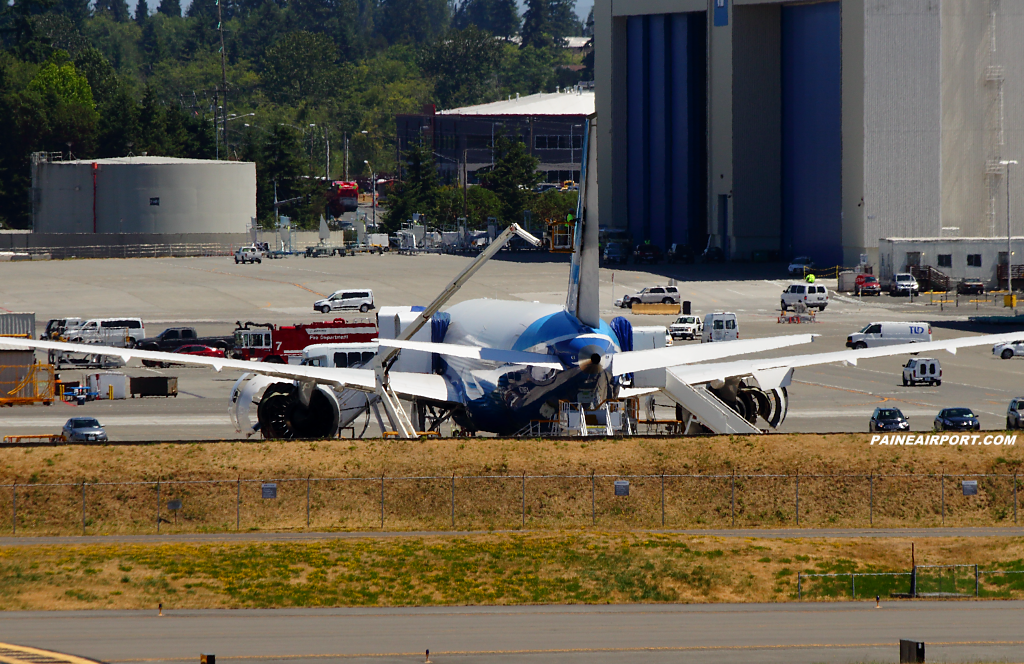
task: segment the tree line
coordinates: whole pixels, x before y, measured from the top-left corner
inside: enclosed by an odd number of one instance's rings
[[[272,221],[275,182],[279,199],[302,197],[304,202],[287,210],[302,226],[314,223],[322,208],[322,184],[314,177],[343,177],[347,137],[349,176],[377,173],[395,173],[401,156],[395,154],[394,115],[419,112],[428,104],[449,108],[564,87],[593,75],[565,67],[580,61],[561,44],[564,36],[584,34],[588,27],[575,16],[575,0],[529,0],[521,17],[513,0],[218,0],[194,0],[183,12],[180,0],[139,0],[133,12],[124,0],[17,0],[0,8],[0,225],[25,229],[30,223],[31,153],[44,152],[84,159],[146,154],[166,156],[249,160],[257,164],[257,211],[262,223]]]

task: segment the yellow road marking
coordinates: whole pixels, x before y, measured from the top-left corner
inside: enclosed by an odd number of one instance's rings
[[[35,648],[4,643],[0,643],[0,661],[9,664],[96,664],[97,660],[45,650]]]

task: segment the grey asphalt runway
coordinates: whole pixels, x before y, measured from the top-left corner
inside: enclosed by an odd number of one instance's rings
[[[469,607],[166,611],[162,618],[154,611],[9,612],[0,620],[0,641],[72,653],[116,664],[140,662],[198,662],[199,653],[212,653],[225,662],[422,662],[427,648],[435,664],[450,662],[685,662],[726,664],[756,662],[897,662],[899,638],[925,641],[927,662],[1024,662],[1024,635],[1019,627],[1024,616],[1024,602],[886,601],[879,610],[870,602],[757,605],[694,605]]]
[[[51,546],[109,544],[217,543],[288,542],[377,538],[459,537],[510,533],[528,534],[532,531],[395,531],[373,532],[267,532],[155,535],[63,536],[0,536],[0,548],[44,545]],[[629,532],[656,534],[673,534],[698,536],[779,539],[808,538],[812,539],[889,538],[1024,537],[1024,528],[1010,527],[990,527],[962,528],[820,529],[721,529],[699,530],[634,530]]]

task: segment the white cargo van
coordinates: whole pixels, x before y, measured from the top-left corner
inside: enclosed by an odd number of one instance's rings
[[[783,312],[801,302],[809,309],[818,308],[822,312],[828,306],[828,294],[826,286],[810,283],[794,283],[781,293],[781,308]]]
[[[875,322],[867,325],[858,332],[848,336],[845,346],[855,349],[912,343],[921,343],[931,341],[932,332],[929,324],[921,322]]]
[[[701,339],[703,343],[735,340],[739,338],[738,327],[738,322],[735,313],[727,312],[717,312],[706,314],[704,320]]]
[[[108,319],[91,319],[73,328],[69,326],[65,331],[65,335],[70,342],[93,343],[114,343],[118,339],[123,338],[126,346],[133,347],[142,339],[146,337],[143,321],[139,318],[110,318]]]
[[[942,370],[939,361],[933,358],[911,358],[903,368],[903,386],[913,386],[919,383],[926,383],[934,385],[941,385]]]

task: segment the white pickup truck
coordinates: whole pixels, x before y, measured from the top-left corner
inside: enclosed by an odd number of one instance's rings
[[[249,245],[247,246],[241,246],[236,249],[234,255],[235,264],[248,262],[251,263],[262,263],[263,251],[255,245]]]
[[[669,327],[669,331],[673,340],[684,339],[691,339],[700,338],[703,330],[703,322],[700,316],[688,315],[681,315]]]

